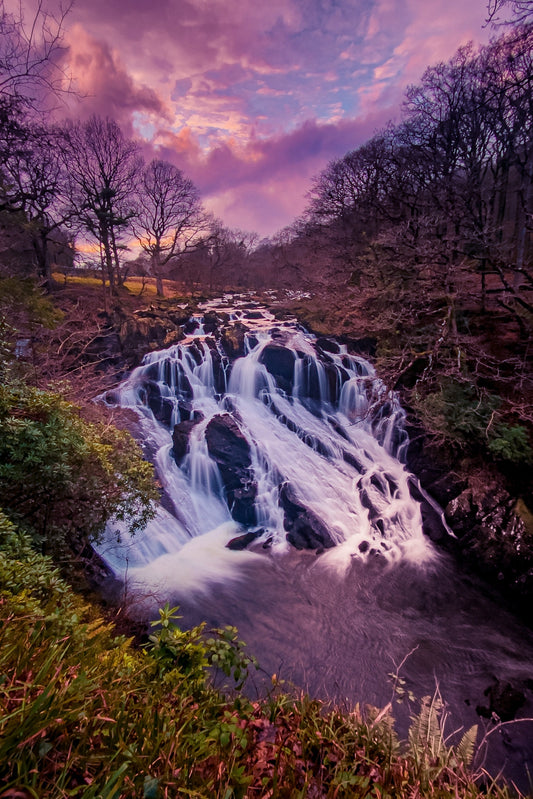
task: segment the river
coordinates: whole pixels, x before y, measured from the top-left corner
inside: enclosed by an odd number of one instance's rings
[[[245,298],[228,297],[208,304],[190,324],[188,338],[166,350],[150,353],[117,390],[106,394],[102,401],[136,410],[142,442],[153,457],[164,494],[154,522],[133,539],[122,529],[120,545],[112,529],[99,550],[123,585],[133,614],[153,617],[164,602],[179,605],[185,626],[205,620],[210,626],[235,625],[262,667],[247,689],[264,694],[272,675],[349,709],[359,702],[382,707],[392,700],[399,731],[404,736],[418,701],[399,704],[393,688],[395,673],[405,680],[404,689],[418,698],[439,692],[446,706],[448,732],[479,724],[479,739],[489,733],[476,762],[517,781],[523,790],[528,788],[527,770],[533,770],[533,722],[498,725],[490,713],[501,708],[496,696],[503,695],[518,707],[517,718],[533,717],[533,635],[499,605],[482,583],[460,572],[452,559],[425,536],[418,483],[401,462],[407,441],[402,407],[365,359],[332,341],[317,340],[293,320],[277,321],[269,309]]]

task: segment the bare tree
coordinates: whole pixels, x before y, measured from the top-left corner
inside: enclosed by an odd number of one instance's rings
[[[76,213],[85,232],[93,236],[101,248],[104,269],[112,291],[122,283],[119,254],[119,238],[128,228],[136,212],[134,198],[138,177],[142,169],[142,160],[136,143],[125,138],[118,124],[112,120],[94,116],[85,123],[68,123],[63,132],[62,154],[68,175],[68,190],[71,209]]]
[[[200,237],[208,228],[208,218],[202,206],[198,191],[190,179],[186,178],[180,170],[168,162],[154,159],[144,168],[137,190],[138,207],[133,229],[141,247],[150,257],[152,272],[156,280],[156,291],[159,296],[163,296],[163,280],[162,269],[171,259],[175,260],[178,255],[189,252],[195,247]]]
[[[58,248],[68,249],[68,239],[62,227],[73,217],[73,210],[67,202],[65,169],[60,148],[60,136],[56,129],[33,125],[27,128],[25,139],[8,153],[4,166],[4,172],[7,183],[4,188],[6,201],[12,211],[19,211],[23,213],[26,227],[32,241],[38,273],[44,285],[48,288],[51,278],[51,257],[53,250],[57,254]]]
[[[533,21],[533,0],[488,0],[487,7],[487,21],[493,25],[510,24],[521,24]],[[508,10],[512,14],[511,18],[501,18],[500,14]]]
[[[45,0],[39,0],[31,14],[25,16],[21,2],[18,13],[11,13],[6,9],[5,0],[0,0],[0,94],[4,97],[15,97],[22,98],[26,104],[31,106],[40,105],[46,96],[58,94],[70,88],[70,79],[62,69],[60,56],[63,50],[63,38],[66,18],[71,8],[71,3],[59,6],[57,13],[52,13],[46,6]]]

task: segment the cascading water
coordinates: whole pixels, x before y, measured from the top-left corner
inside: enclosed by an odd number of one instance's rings
[[[430,558],[433,550],[423,535],[419,505],[410,495],[407,473],[398,459],[405,441],[403,413],[394,394],[388,393],[368,362],[330,341],[328,351],[317,348],[313,337],[292,324],[277,328],[266,309],[254,312],[254,327],[243,335],[243,355],[231,362],[213,337],[206,337],[200,318],[194,320],[193,335],[167,350],[148,354],[141,365],[106,401],[135,409],[141,417],[146,436],[157,442],[156,465],[175,517],[168,526],[176,531],[176,542],[169,540],[168,530],[162,535],[160,515],[145,532],[142,547],[147,563],[184,545],[184,533],[192,539],[226,523],[226,533],[236,536],[240,529],[256,533],[257,543],[284,552],[290,546],[323,550],[341,544],[346,557],[364,560],[378,556],[389,562],[403,557]],[[225,438],[229,471],[235,445],[249,457],[238,473],[224,476],[216,436]],[[172,433],[177,424],[187,438],[186,450],[180,459],[172,445]],[[141,549],[130,541],[126,550]],[[120,569],[115,555],[112,566]]]
[[[279,672],[317,695],[351,703],[361,700],[382,704],[391,699],[387,674],[412,651],[402,671],[408,689],[420,695],[434,691],[436,682],[452,707],[454,723],[468,725],[480,721],[475,709],[492,683],[509,680],[522,686],[526,700],[523,713],[533,714],[529,681],[533,654],[531,635],[458,574],[448,556],[437,552],[423,532],[421,506],[411,493],[413,478],[401,463],[407,443],[403,410],[366,360],[332,341],[317,340],[292,321],[279,324],[265,307],[236,307],[235,298],[231,308],[210,302],[204,311],[224,316],[215,335],[206,335],[205,317],[197,317],[186,327],[187,339],[163,351],[149,353],[123,384],[101,400],[135,409],[164,493],[154,521],[133,539],[122,529],[119,543],[111,529],[99,550],[146,615],[167,601],[180,604],[188,623],[235,624],[267,672]],[[512,740],[494,739],[489,761],[495,769],[505,765],[515,779],[533,754],[526,729]]]

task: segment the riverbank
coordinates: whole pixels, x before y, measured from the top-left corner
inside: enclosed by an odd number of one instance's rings
[[[107,358],[97,359],[98,363],[92,365],[100,367],[100,375],[104,378],[103,382],[105,386],[107,384],[111,386],[116,379],[113,375],[119,375],[123,367],[123,366],[120,360],[120,353],[116,355],[114,351],[110,353],[106,352],[104,353],[100,353],[106,356]],[[497,707],[492,703],[494,702],[493,698],[485,699],[485,706],[490,714],[491,711],[491,702],[493,707]],[[418,679],[415,674],[412,679],[413,685],[408,687],[410,691],[413,686],[417,694],[418,694],[418,690],[417,686],[418,682]],[[351,790],[352,792],[347,794],[351,796],[358,795],[353,793],[353,786],[355,783],[349,781],[345,787],[348,789],[348,786],[352,786],[349,790]],[[379,784],[380,778],[377,771],[371,779],[374,781],[374,784]],[[385,658],[381,657],[383,669],[388,667],[388,663],[385,663]],[[149,309],[150,313],[155,313],[159,317],[159,308],[155,312],[155,308]],[[465,783],[460,790],[474,790],[474,788],[467,788]],[[380,634],[378,635],[379,629],[379,625],[376,629],[376,633],[381,640],[382,637],[388,638]],[[157,346],[157,342],[153,342],[148,346],[148,350],[151,347]],[[338,795],[342,796],[343,795],[340,787],[338,792],[331,795]],[[253,742],[252,740],[252,751],[254,750],[256,745],[257,741]],[[402,653],[406,655],[405,648],[406,647],[402,647]],[[309,619],[309,623],[311,623],[313,617],[310,614]],[[240,765],[242,761],[238,760],[234,762]],[[289,781],[290,788],[292,791],[293,784]],[[405,782],[403,787],[404,793],[399,795],[405,795]],[[331,790],[338,788],[337,784],[334,784],[334,788]],[[395,788],[391,795],[395,795],[393,792],[400,789]],[[141,775],[146,772],[141,771],[139,771],[140,776]],[[286,777],[287,772],[284,772],[284,780]],[[109,361],[109,355],[112,355],[112,359]],[[298,646],[298,642],[296,641],[294,646]],[[228,346],[231,342],[231,339],[228,340]],[[496,687],[493,691],[493,693],[498,690]],[[275,741],[276,745],[278,742],[277,737]],[[268,670],[274,671],[274,667]],[[296,711],[296,715],[298,716],[298,711]],[[112,360],[116,357],[116,361]],[[428,595],[432,592],[428,591]],[[374,582],[377,576],[375,575]],[[97,371],[96,376],[99,375]],[[305,598],[305,591],[303,595]],[[407,640],[405,644],[407,647]],[[390,755],[388,755],[389,759],[390,761]],[[426,657],[427,653],[423,656]],[[263,779],[264,775],[260,778]],[[155,305],[153,302],[151,305]],[[279,795],[283,795],[281,792]],[[313,795],[310,792],[309,795]],[[345,762],[343,761],[337,761],[340,762]],[[360,647],[355,647],[358,649]],[[415,590],[415,594],[417,593]],[[324,795],[328,795],[327,793]],[[361,795],[365,795],[364,793]],[[398,603],[392,603],[397,604]],[[483,701],[483,699],[480,700]],[[353,771],[352,774],[353,777]],[[311,788],[308,789],[311,790]],[[488,683],[487,686],[488,688]],[[249,794],[252,795],[254,794]]]

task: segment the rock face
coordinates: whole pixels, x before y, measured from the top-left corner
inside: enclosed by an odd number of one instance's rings
[[[245,335],[247,328],[242,322],[235,322],[233,326],[222,328],[220,339],[220,343],[227,357],[231,360],[244,356],[245,352]]]
[[[411,496],[420,503],[422,522],[424,534],[436,543],[445,541],[449,535],[443,515],[428,499],[420,489],[419,481],[411,474],[408,479]]]
[[[236,520],[246,525],[256,525],[256,516],[254,502],[257,492],[257,485],[255,481],[252,467],[250,446],[233,417],[229,414],[217,414],[207,424],[205,435],[209,454],[218,466],[231,513]]]
[[[444,449],[433,444],[420,428],[408,428],[410,441],[407,453],[407,467],[418,477],[423,488],[445,510],[445,520],[458,538],[440,536],[434,525],[435,518],[424,517],[424,530],[431,538],[452,551],[464,563],[511,599],[520,615],[529,623],[533,622],[533,526],[526,524],[526,514],[520,514],[521,503],[511,493],[503,475],[487,463],[482,467],[469,462],[453,460]],[[413,492],[414,499],[420,498]]]
[[[172,437],[173,439],[173,444],[172,453],[177,464],[180,466],[189,451],[189,438],[192,429],[199,423],[200,419],[194,419],[192,420],[185,420],[178,423],[174,428]]]
[[[117,331],[122,355],[130,365],[138,363],[143,355],[149,350],[171,345],[183,339],[182,325],[189,319],[190,313],[187,309],[163,309],[153,307],[146,310],[139,311],[131,315],[125,315],[122,311],[116,310],[114,314],[113,327]]]
[[[297,549],[314,549],[319,550],[333,547],[335,544],[323,522],[311,511],[300,505],[296,499],[289,483],[285,483],[281,486],[279,496],[280,504],[285,511],[284,526],[287,531],[287,540]]]
[[[278,386],[288,394],[292,393],[294,371],[295,355],[293,351],[277,344],[267,344],[261,353],[260,362],[263,363],[268,372],[274,377]]]

